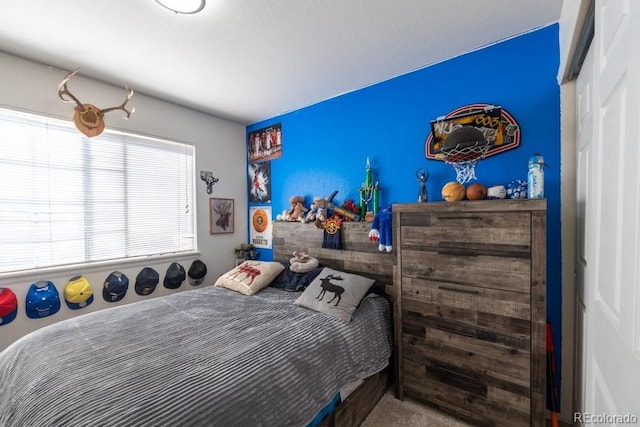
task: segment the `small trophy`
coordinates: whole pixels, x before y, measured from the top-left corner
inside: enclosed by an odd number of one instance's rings
[[[428,193],[426,187],[426,182],[429,177],[429,171],[425,168],[421,168],[416,171],[416,177],[420,183],[420,188],[417,201],[420,202],[428,202]]]

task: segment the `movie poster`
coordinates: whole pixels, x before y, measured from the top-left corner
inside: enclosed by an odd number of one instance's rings
[[[253,163],[248,164],[248,191],[249,195],[248,199],[250,204],[263,203],[271,203],[271,164],[270,160],[265,162]]]
[[[261,206],[259,207],[250,207],[250,243],[257,248],[272,249],[272,210],[271,206]]]

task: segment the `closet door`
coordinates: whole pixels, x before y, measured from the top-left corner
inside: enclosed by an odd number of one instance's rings
[[[640,377],[640,146],[640,29],[640,0],[596,0],[595,7],[593,102],[593,141],[591,145],[589,178],[594,183],[588,185],[587,214],[589,221],[585,231],[587,264],[585,272],[586,284],[586,413],[621,415],[629,413],[639,416],[640,389],[637,382]]]
[[[593,280],[588,276],[591,263],[587,253],[589,247],[587,239],[588,231],[593,227],[592,216],[587,208],[594,192],[594,180],[590,175],[590,164],[592,160],[593,134],[593,43],[586,57],[576,84],[577,139],[576,156],[576,199],[577,226],[576,257],[575,335],[574,394],[573,408],[577,411],[584,411],[585,405],[584,397],[585,393],[584,387],[585,369],[584,359],[586,342],[584,336],[586,317],[586,292],[590,289],[586,284]]]

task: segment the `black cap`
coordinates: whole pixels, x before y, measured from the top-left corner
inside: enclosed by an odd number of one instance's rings
[[[159,282],[159,274],[155,269],[148,267],[144,267],[138,274],[136,278],[135,287],[135,292],[139,295],[147,295],[151,293],[155,290],[156,286]]]
[[[179,263],[175,262],[169,266],[165,275],[163,283],[165,288],[176,289],[180,287],[186,278],[186,274],[184,269]]]
[[[192,263],[188,271],[188,280],[191,285],[195,286],[199,285],[203,283],[207,272],[207,267],[201,260],[197,259],[192,262]]]

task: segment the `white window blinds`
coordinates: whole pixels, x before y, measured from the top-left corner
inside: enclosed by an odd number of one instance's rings
[[[107,130],[100,136],[90,139],[79,134],[73,123],[0,108],[0,273],[72,264],[192,251],[196,250],[194,190],[194,146],[174,142]]]

